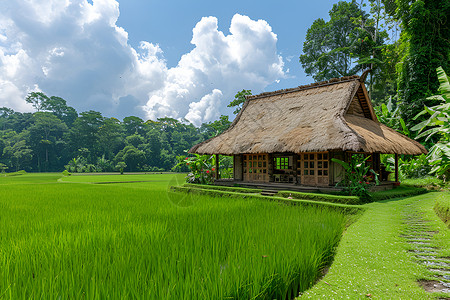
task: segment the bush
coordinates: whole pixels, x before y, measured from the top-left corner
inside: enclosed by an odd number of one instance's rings
[[[343,180],[337,184],[343,188],[342,192],[347,195],[352,196],[358,196],[362,201],[366,203],[371,201],[371,196],[369,192],[370,187],[378,184],[378,174],[374,170],[370,169],[370,166],[366,166],[366,160],[370,157],[366,157],[362,154],[352,154],[349,163],[338,159],[332,158],[331,160],[336,163],[340,164],[345,170],[345,175]]]
[[[63,176],[69,176],[72,174],[66,170],[65,169],[62,173]]]

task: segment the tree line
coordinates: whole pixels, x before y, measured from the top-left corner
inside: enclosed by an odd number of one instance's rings
[[[79,113],[62,98],[53,96],[50,97],[40,92],[33,92],[27,95],[26,101],[32,105],[36,111],[32,113],[21,113],[5,107],[0,108],[0,169],[11,171],[23,170],[35,172],[46,172],[68,170],[74,172],[93,172],[116,171],[118,165],[125,166],[125,171],[169,171],[186,155],[186,151],[195,144],[218,134],[226,129],[231,123],[226,116],[222,116],[219,120],[203,124],[199,127],[171,118],[163,118],[145,121],[135,116],[126,117],[121,121],[115,118],[104,117],[100,112],[91,110]]]

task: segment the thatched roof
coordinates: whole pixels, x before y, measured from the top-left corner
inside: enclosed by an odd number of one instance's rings
[[[426,149],[419,143],[381,124],[377,120],[363,83],[361,83],[358,76],[351,76],[294,88],[267,93],[248,97],[242,109],[228,130],[218,136],[196,145],[190,149],[189,153],[231,155],[245,153],[279,153],[288,152],[292,153],[340,150],[406,154],[417,154],[426,153]]]

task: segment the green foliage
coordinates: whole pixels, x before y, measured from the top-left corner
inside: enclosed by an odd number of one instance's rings
[[[186,177],[186,182],[191,183],[208,184],[214,182],[214,175],[217,170],[215,170],[215,157],[213,156],[195,154],[195,152],[193,157],[186,157],[184,162],[178,164],[185,164],[189,167],[190,171]]]
[[[200,132],[204,135],[205,139],[208,139],[216,136],[228,129],[231,124],[228,117],[229,116],[221,115],[219,119],[220,120],[212,121],[214,122],[203,123],[200,128]]]
[[[351,196],[358,196],[361,200],[365,202],[369,202],[371,197],[369,190],[371,186],[378,183],[378,174],[373,171],[370,167],[365,165],[365,161],[370,157],[365,158],[359,154],[353,154],[349,162],[345,162],[341,160],[334,158],[330,159],[334,162],[340,164],[344,168],[345,172],[343,180],[336,185],[343,186],[343,192]]]
[[[33,106],[38,112],[42,110],[45,106],[45,102],[49,100],[49,97],[44,94],[45,93],[39,92],[30,92],[25,99],[25,101]]]
[[[100,112],[88,111],[78,114],[73,108],[69,107],[64,99],[54,96],[49,97],[42,93],[30,93],[28,99],[38,112],[34,113],[20,113],[6,107],[0,108],[0,162],[6,165],[9,170],[22,169],[35,172],[49,171],[58,172],[65,168],[71,168],[70,172],[92,172],[113,171],[115,165],[119,160],[125,162],[128,166],[127,171],[169,171],[178,163],[177,156],[181,156],[194,145],[218,134],[227,129],[231,123],[227,116],[221,116],[219,120],[203,124],[198,128],[186,122],[170,118],[143,121],[140,117],[131,116],[124,118],[123,122],[115,118],[104,118]],[[76,166],[70,160],[82,158],[82,166]],[[230,168],[221,170],[225,176],[231,172]],[[180,171],[188,171],[187,167],[176,169]]]
[[[439,83],[435,74],[434,70],[440,66],[447,70],[450,66],[449,64],[450,46],[450,33],[448,16],[450,15],[450,2],[439,0],[418,1],[398,0],[397,3],[396,17],[402,22],[403,29],[402,34],[404,41],[407,45],[407,49],[399,68],[400,73],[398,86],[399,98],[401,102],[401,109],[403,117],[407,122],[409,126],[414,125],[413,119],[422,109],[424,105],[430,106],[432,100],[426,100],[427,97],[437,92]]]
[[[65,169],[62,173],[63,176],[69,176],[72,174],[70,173],[66,170]]]
[[[0,163],[0,173],[5,173],[8,168],[7,165],[6,165],[2,163]]]
[[[378,18],[373,19],[354,1],[349,2],[339,1],[329,12],[330,20],[326,22],[320,18],[314,21],[312,25],[307,32],[306,39],[303,45],[303,53],[300,57],[300,61],[307,75],[311,76],[317,81],[327,80],[334,77],[339,77],[353,75],[365,68],[369,66],[375,71],[379,65],[384,64],[381,60],[381,46],[387,35],[385,31],[380,30],[379,26],[381,7],[373,5],[371,13]]]
[[[444,187],[445,187],[445,183],[443,180],[436,177],[428,176],[420,178],[413,178],[403,179],[402,182],[402,186],[406,186],[419,187],[425,188],[428,190],[433,190],[440,189]]]
[[[379,106],[374,107],[377,117],[380,122],[393,129],[407,136],[410,136],[410,132],[406,124],[401,115],[399,107],[394,104],[391,96],[386,104],[383,103]]]
[[[399,169],[399,178],[402,180],[410,178],[421,178],[427,176],[431,170],[431,166],[428,159],[427,155],[423,154],[422,155],[413,157],[404,157],[406,158],[399,157],[398,165]],[[394,172],[395,168],[395,160],[393,155],[381,155],[381,163],[385,166],[387,171]]]
[[[124,172],[124,170],[127,166],[125,162],[121,161],[117,163],[115,167],[120,173],[122,176]]]
[[[440,104],[430,107],[425,106],[423,111],[417,114],[415,118],[416,119],[423,116],[429,115],[428,118],[411,128],[411,130],[418,131],[417,139],[424,138],[426,142],[433,137],[437,137],[439,142],[435,143],[430,149],[427,157],[432,168],[429,174],[435,174],[444,178],[448,177],[450,170],[450,99],[449,78],[440,66],[437,70],[440,86],[438,90],[441,94],[427,98],[430,100],[442,102]]]
[[[3,173],[2,177],[3,176],[11,177],[14,176],[18,176],[27,174],[28,173],[24,170],[19,170],[19,171],[8,173]]]
[[[247,90],[243,89],[242,91],[238,92],[235,96],[234,101],[233,99],[227,107],[236,107],[235,111],[232,113],[237,114],[238,114],[242,108],[243,104],[246,100],[246,96],[252,95],[251,90]]]

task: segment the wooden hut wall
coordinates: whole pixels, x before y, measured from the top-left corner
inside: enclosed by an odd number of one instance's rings
[[[331,158],[333,158],[341,160],[345,160],[345,156],[343,151],[339,151],[337,152],[330,152],[330,175],[329,181],[330,185],[334,185],[339,182],[343,180],[345,171],[343,167],[339,164],[335,162],[331,161]]]
[[[239,180],[239,181],[243,180],[243,166],[242,159],[243,159],[242,155],[234,155],[233,162],[233,176],[235,180]]]

